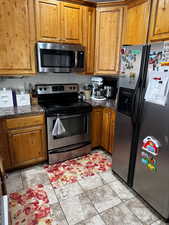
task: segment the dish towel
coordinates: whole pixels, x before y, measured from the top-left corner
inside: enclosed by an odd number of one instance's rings
[[[52,132],[52,136],[59,136],[65,133],[66,131],[66,129],[64,127],[62,122],[61,121],[59,117],[57,117],[57,118],[54,125]]]

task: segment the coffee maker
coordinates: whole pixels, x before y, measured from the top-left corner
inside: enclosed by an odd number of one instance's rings
[[[98,100],[103,101],[101,100],[106,100],[105,96],[104,95],[105,92],[103,84],[103,78],[101,77],[92,77],[91,80],[92,90],[92,94],[91,98],[94,100]]]

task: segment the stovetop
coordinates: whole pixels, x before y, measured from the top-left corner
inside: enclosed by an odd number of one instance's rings
[[[43,107],[45,111],[47,116],[51,116],[59,114],[73,114],[90,112],[92,110],[92,106],[88,103],[79,100],[78,97],[78,92],[79,88],[78,84],[38,84],[37,86],[36,84],[36,89],[38,97],[38,103]]]
[[[58,114],[70,114],[74,113],[73,114],[90,112],[92,111],[92,107],[89,103],[83,102],[77,101],[79,102],[68,103],[62,102],[64,103],[54,104],[48,104],[48,103],[41,105],[44,109],[46,113],[48,116],[52,116]]]

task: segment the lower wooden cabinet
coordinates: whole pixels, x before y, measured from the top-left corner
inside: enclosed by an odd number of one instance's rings
[[[41,161],[45,158],[45,146],[44,142],[45,134],[44,136],[45,129],[43,125],[39,126],[32,126],[34,127],[12,130],[8,131],[9,145],[10,152],[12,165],[15,167],[25,166],[34,163]]]
[[[101,138],[102,124],[102,108],[96,107],[97,108],[93,108],[91,115],[91,132],[92,148],[94,148],[100,146],[101,142]]]
[[[110,153],[112,153],[113,149],[114,139],[115,113],[111,108],[94,108],[92,112],[91,124],[92,124],[91,134],[92,146],[94,148],[99,146],[104,148],[104,149]]]
[[[6,154],[1,154],[4,159],[5,163],[5,167],[6,169],[17,168],[26,166],[38,163],[43,161],[46,160],[46,144],[45,125],[44,114],[38,114],[40,115],[28,116],[23,116],[18,118],[14,118],[3,120],[4,126],[4,132],[6,140],[6,144],[5,148]],[[1,139],[0,141],[0,146],[1,144]]]

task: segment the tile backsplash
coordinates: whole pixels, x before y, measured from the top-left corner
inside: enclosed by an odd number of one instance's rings
[[[56,73],[39,73],[33,76],[28,76],[18,77],[20,76],[14,77],[0,77],[0,89],[3,88],[4,88],[23,89],[26,85],[27,88],[30,83],[33,85],[42,83],[43,84],[62,83],[78,83],[80,87],[80,89],[86,84],[90,83],[91,76],[86,75],[82,75],[70,73],[64,73],[60,74]]]

